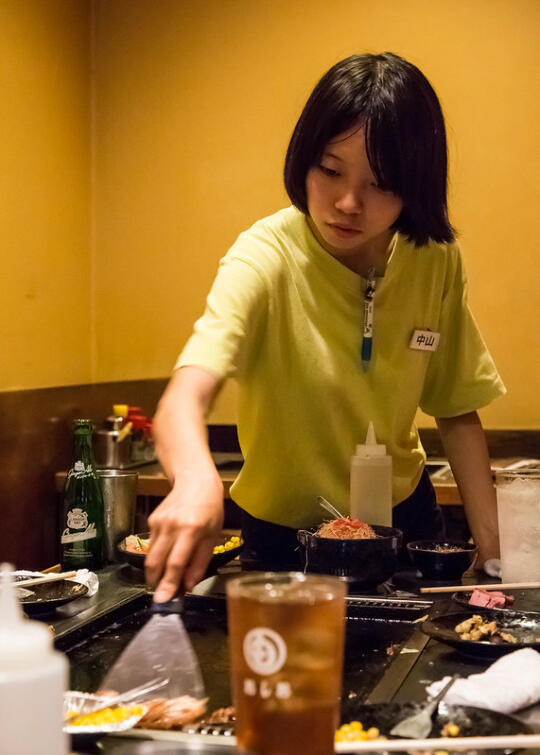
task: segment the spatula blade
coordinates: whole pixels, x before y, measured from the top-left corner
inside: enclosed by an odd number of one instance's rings
[[[430,712],[425,709],[420,712],[400,722],[391,729],[390,734],[397,737],[404,738],[421,739],[425,738],[430,734],[433,724],[431,717]]]
[[[99,689],[114,690],[121,693],[155,678],[168,679],[168,683],[160,690],[159,696],[169,698],[187,695],[202,699],[205,695],[204,685],[200,671],[199,664],[188,635],[180,616],[175,614],[161,615],[155,614],[130,642],[106,676]]]

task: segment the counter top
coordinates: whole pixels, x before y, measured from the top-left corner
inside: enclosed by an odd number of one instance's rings
[[[95,690],[113,659],[106,654],[118,652],[118,641],[123,646],[129,637],[146,619],[149,596],[141,582],[142,575],[126,565],[114,565],[99,572],[100,589],[94,598],[79,600],[57,610],[54,621],[47,620],[55,630],[57,648],[67,653],[70,659],[72,688]],[[409,625],[408,635],[397,655],[389,659],[383,649],[373,652],[363,649],[364,639],[349,649],[349,666],[344,678],[344,694],[359,694],[359,700],[367,703],[424,701],[426,685],[450,673],[465,676],[483,671],[490,661],[469,659],[443,644],[426,636],[417,624]],[[230,704],[225,617],[200,608],[195,614],[188,608],[184,620],[195,647],[213,707]],[[540,731],[540,705],[517,714],[535,731]],[[456,608],[447,594],[434,595],[433,613],[441,614]],[[540,605],[540,590],[528,590],[520,597],[531,603],[531,607]],[[120,740],[103,739],[99,752],[113,752]],[[122,616],[132,628],[123,636]],[[83,600],[87,606],[80,610]],[[471,574],[465,582],[474,578]],[[77,748],[84,753],[89,750]]]
[[[456,483],[445,459],[430,458],[426,464],[436,493],[438,505],[462,505]],[[137,495],[162,498],[170,492],[171,486],[160,464],[157,462],[137,467],[138,477]],[[235,453],[213,453],[212,456],[217,467],[224,487],[224,498],[230,498],[230,489],[242,465],[242,455]],[[492,471],[503,468],[519,460],[517,457],[492,460]],[[56,488],[58,492],[62,491],[65,483],[66,471],[56,473]]]

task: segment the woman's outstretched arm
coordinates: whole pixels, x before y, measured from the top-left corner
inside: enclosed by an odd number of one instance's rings
[[[154,423],[157,455],[172,485],[172,490],[149,517],[150,533],[150,549],[146,557],[146,578],[149,585],[156,588],[155,600],[161,602],[171,599],[182,583],[188,591],[202,578],[212,554],[215,539],[223,524],[223,485],[212,459],[207,441],[206,416],[221,386],[221,381],[209,372],[196,366],[185,366],[175,372],[159,404]]]

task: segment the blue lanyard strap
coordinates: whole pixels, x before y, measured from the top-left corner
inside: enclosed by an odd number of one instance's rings
[[[364,294],[364,306],[363,335],[361,349],[361,360],[363,368],[366,372],[369,368],[371,360],[373,339],[373,328],[374,296],[376,284],[376,271],[375,267],[370,267],[368,273],[366,288]]]

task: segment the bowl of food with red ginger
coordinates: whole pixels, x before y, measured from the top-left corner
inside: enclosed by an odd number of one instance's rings
[[[325,523],[317,527],[299,530],[297,537],[304,550],[306,572],[328,574],[347,578],[350,589],[356,591],[373,589],[391,577],[398,568],[398,555],[402,539],[402,532],[395,528],[369,524],[347,517],[343,517]]]
[[[424,578],[439,581],[452,581],[460,579],[464,573],[473,564],[478,548],[472,543],[459,540],[419,540],[407,544],[408,553],[414,565],[421,573]]]

